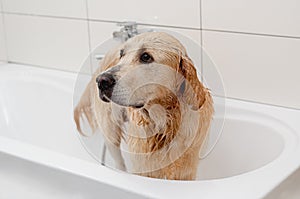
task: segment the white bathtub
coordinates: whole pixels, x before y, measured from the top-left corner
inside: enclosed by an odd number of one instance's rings
[[[226,100],[226,119],[223,133],[216,147],[210,155],[200,163],[198,181],[172,181],[153,179],[127,174],[104,167],[91,158],[83,148],[78,138],[72,118],[73,109],[72,104],[74,83],[76,78],[76,74],[26,66],[9,64],[0,66],[0,198],[97,198],[101,197],[122,198],[139,198],[143,197],[160,198],[260,198],[266,195],[291,174],[300,167],[300,111],[234,100]]]

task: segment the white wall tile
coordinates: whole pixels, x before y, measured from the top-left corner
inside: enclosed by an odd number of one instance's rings
[[[209,29],[227,30],[236,31],[260,33],[295,36],[300,37],[300,14],[299,10],[300,6],[300,1],[296,0],[289,0],[285,1],[281,0],[228,0],[224,1],[216,0],[202,0],[202,23],[204,28]]]
[[[89,50],[88,41],[87,22],[79,20],[59,19],[53,18],[38,17],[4,14],[7,34],[7,38],[8,60],[11,61],[36,65],[61,69],[71,71],[78,71],[82,63],[88,54]]]
[[[300,99],[299,90],[300,80],[299,76],[300,72],[300,61],[299,57],[300,47],[300,39],[291,39],[274,37],[256,36],[237,34],[203,31],[203,45],[207,52],[222,74],[225,85],[227,96],[242,99],[290,107],[300,108]],[[213,83],[215,77],[210,73],[211,69],[205,56],[204,57],[204,74],[205,78],[209,79],[209,85],[213,91],[218,90]]]
[[[90,22],[90,33],[91,45],[91,49],[93,49],[107,40],[112,38],[113,37],[112,35],[114,31],[117,31],[121,28],[115,25],[117,24],[113,23],[97,22]]]
[[[7,61],[7,55],[6,51],[5,36],[4,28],[3,19],[3,15],[4,14],[0,13],[0,61]]]
[[[86,4],[85,0],[2,0],[4,12],[8,12],[21,13],[31,14],[46,15],[55,16],[72,17],[81,18],[85,18],[87,17],[86,8]]]
[[[152,24],[156,24],[174,26],[189,27],[200,28],[200,1],[198,0],[183,1],[165,0],[164,1],[158,0],[147,1],[133,0],[112,0],[103,2],[98,0],[88,0],[89,18],[96,19],[112,21],[137,21],[143,23]]]
[[[100,45],[107,40],[112,38],[112,33],[115,31],[119,31],[120,27],[116,26],[117,25],[113,23],[97,22],[90,22],[91,42],[91,48],[93,49],[98,46]],[[193,30],[174,28],[165,28],[150,26],[139,26],[138,28],[142,29],[146,29],[167,30],[176,32],[180,34],[184,35],[190,39],[192,39],[195,43],[199,45],[201,40],[200,30]],[[198,62],[202,61],[200,60],[201,52],[199,48],[195,48],[191,49],[187,45],[186,47],[191,56],[196,57],[193,61]],[[113,42],[109,42],[104,46],[98,49],[96,54],[105,54],[106,50],[118,44]],[[98,66],[96,62],[94,62],[93,65],[93,71]],[[198,57],[196,56],[199,55]],[[201,70],[200,68],[199,71]]]

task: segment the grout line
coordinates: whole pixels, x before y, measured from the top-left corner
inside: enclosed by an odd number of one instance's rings
[[[158,24],[144,23],[137,22],[136,21],[137,25],[146,26],[152,26],[166,28],[182,29],[191,30],[198,30],[199,32],[200,28],[197,28],[181,26],[165,25]],[[117,21],[105,20],[97,19],[91,18],[93,19],[88,19],[88,21],[95,22],[112,23],[116,23],[114,24],[118,23],[123,22],[125,21]]]
[[[119,23],[124,21],[101,20],[99,19],[92,19],[86,18],[88,19],[75,17],[60,16],[48,15],[36,14],[24,13],[14,12],[10,12],[4,11],[3,14],[16,15],[28,16],[35,17],[51,18],[62,19],[76,20],[85,21],[97,22],[110,23]],[[179,29],[196,30],[200,30],[200,28],[187,27],[183,26],[162,25],[157,24],[139,23],[137,22],[138,25],[151,26],[159,27],[172,28]]]
[[[199,31],[200,29],[201,28],[197,28],[189,27],[181,26],[165,25],[155,24],[141,23],[137,22],[137,25],[147,26],[151,26],[160,27],[167,28],[182,29],[191,30],[195,30]]]
[[[3,26],[3,30],[4,34],[3,33],[4,41],[4,46],[6,54],[6,62],[8,62],[8,47],[7,40],[8,42],[7,38],[6,25],[5,20],[5,16],[1,11],[2,18],[2,22],[1,21],[0,23],[2,23]],[[1,7],[3,10],[3,5],[2,0],[0,0]]]
[[[16,64],[21,65],[34,67],[43,68],[45,69],[56,70],[64,72],[70,72],[68,73],[78,74],[82,72],[78,71],[75,71],[67,70],[59,68],[55,68],[41,65],[29,63],[20,62],[16,61],[9,61],[6,63],[11,64]]]
[[[165,25],[158,24],[144,23],[137,22],[136,21],[137,25],[148,26],[153,26],[157,27],[170,28],[179,29],[196,30],[200,30],[200,28],[196,28],[190,27],[181,26]],[[114,23],[118,23],[123,22],[125,21],[119,21],[105,20],[90,18],[92,19],[88,19],[88,21],[95,22]]]
[[[213,29],[201,28],[203,27],[197,28],[181,26],[163,25],[156,24],[140,23],[136,23],[139,25],[147,26],[151,26],[167,28],[181,29],[192,30],[197,30],[215,32],[219,32],[237,34],[241,34],[257,36],[265,36],[283,38],[296,39],[300,39],[300,36],[281,35],[273,34],[261,33],[247,32],[237,31],[225,30]],[[1,13],[6,14],[15,15],[19,15],[37,17],[51,18],[62,19],[76,20],[87,21],[97,22],[110,23],[119,23],[124,21],[101,20],[99,19],[87,19],[75,17],[57,16],[46,15],[36,14],[23,13],[13,12],[2,11]]]
[[[93,62],[91,54],[92,52],[91,45],[92,47],[91,40],[91,34],[90,25],[90,21],[88,20],[87,23],[88,38],[89,48],[89,54],[88,54],[90,62],[90,73],[92,76],[93,72],[93,68],[92,64]],[[89,13],[88,4],[88,0],[85,0],[86,4],[85,2],[86,6],[86,15],[87,19],[90,19],[89,18]]]
[[[75,17],[60,16],[50,15],[34,14],[27,13],[11,12],[4,11],[3,14],[14,15],[28,16],[35,17],[50,18],[61,19],[76,20],[86,21],[87,19]]]
[[[225,96],[225,97],[221,95],[214,94],[211,96],[220,97],[222,98],[236,100],[246,102],[255,103],[263,105],[273,106],[275,107],[288,109],[293,110],[299,111],[300,109],[300,108],[289,107],[287,106],[273,104],[269,103],[261,102],[253,100],[249,100],[240,98],[231,97]]]
[[[236,31],[224,30],[212,29],[208,29],[204,28],[200,30],[204,31],[217,32],[227,33],[238,34],[242,34],[256,36],[274,37],[281,38],[298,39],[300,39],[300,36],[296,36],[282,35],[271,34],[261,33],[256,33],[246,32]]]

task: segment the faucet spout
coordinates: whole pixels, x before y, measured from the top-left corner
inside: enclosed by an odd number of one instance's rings
[[[128,39],[133,37],[139,34],[137,28],[137,23],[135,22],[122,22],[117,24],[117,25],[123,27],[119,30],[121,31],[117,31],[113,32],[113,36],[115,39],[119,39],[123,42],[127,41]]]

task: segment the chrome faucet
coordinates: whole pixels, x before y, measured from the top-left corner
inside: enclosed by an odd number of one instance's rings
[[[143,32],[151,32],[154,30],[150,29],[145,30],[147,29],[142,30],[142,31],[137,29],[138,24],[136,22],[131,21],[127,21],[123,22],[117,23],[117,26],[121,26],[121,27],[120,31],[114,31],[113,34],[113,38],[122,42],[122,43],[128,40],[128,39],[133,37]],[[98,61],[99,60],[103,59],[104,55],[102,54],[96,54],[95,57]]]
[[[133,37],[139,34],[137,28],[137,23],[135,22],[120,22],[122,23],[118,23],[117,26],[121,26],[122,28],[118,31],[113,32],[113,38],[118,39],[120,39],[122,43],[123,42],[127,41],[128,39]]]

